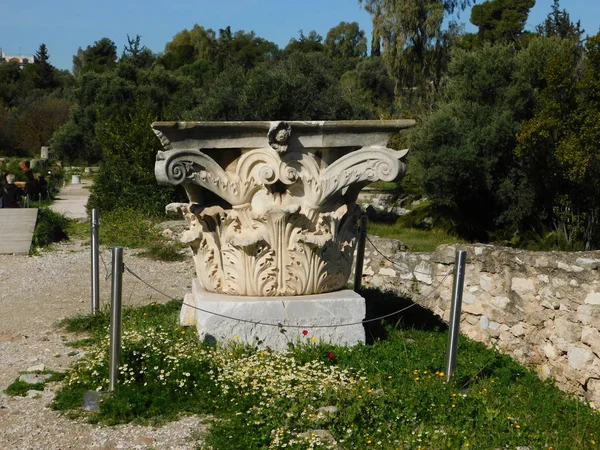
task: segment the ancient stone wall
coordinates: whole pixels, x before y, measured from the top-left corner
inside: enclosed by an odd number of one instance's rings
[[[431,310],[445,320],[449,319],[453,274],[447,275],[453,270],[456,249],[468,251],[461,320],[461,332],[475,340],[483,342],[511,356],[521,363],[539,370],[541,378],[552,377],[562,389],[582,396],[600,406],[600,251],[575,253],[549,252],[530,252],[486,245],[442,246],[432,253],[405,252],[399,242],[370,236],[366,246],[363,285],[410,295],[414,301]]]

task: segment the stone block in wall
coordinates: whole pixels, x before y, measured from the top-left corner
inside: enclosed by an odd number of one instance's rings
[[[568,348],[567,353],[569,367],[576,370],[584,370],[592,364],[594,360],[594,355],[591,349],[587,347],[576,346],[572,346]]]
[[[551,281],[553,287],[558,288],[564,286],[568,284],[567,280],[564,279],[559,277],[553,277]]]
[[[516,277],[511,280],[511,290],[517,293],[521,297],[525,299],[532,299],[536,294],[536,286],[533,280],[526,278],[522,278]]]
[[[541,306],[546,309],[554,311],[554,310],[558,310],[560,306],[560,302],[552,298],[551,298],[544,300],[541,302]]]
[[[542,347],[542,349],[547,358],[551,361],[556,359],[562,352],[558,349],[550,342],[546,342]]]
[[[553,320],[555,316],[554,311],[543,310],[541,311],[535,312],[527,316],[527,322],[531,325],[535,327],[540,327],[547,320]]]
[[[430,285],[433,282],[431,266],[425,262],[422,262],[416,266],[413,274],[415,279],[420,282]]]
[[[395,272],[397,271],[392,268],[388,267],[383,267],[379,270],[379,274],[383,276],[396,277],[397,273]]]
[[[510,332],[516,337],[521,337],[525,335],[526,331],[526,325],[522,323],[519,323],[510,328]]]
[[[581,272],[585,269],[576,265],[573,265],[559,261],[557,263],[557,268],[566,272]]]
[[[599,270],[600,268],[600,259],[588,258],[579,258],[576,260],[576,264],[584,268],[594,270]]]
[[[578,321],[585,325],[600,329],[600,305],[593,305],[585,304],[577,306],[576,319]]]
[[[496,296],[501,295],[506,292],[506,288],[503,285],[503,280],[495,274],[487,273],[485,272],[480,274],[479,281],[479,286],[485,291],[492,296]]]
[[[589,378],[586,383],[587,390],[589,395],[588,399],[593,402],[596,407],[600,407],[600,378]]]
[[[600,292],[589,292],[584,301],[585,304],[594,305],[600,305]]]
[[[549,338],[549,339],[552,343],[560,352],[565,353],[567,352],[572,343],[568,341],[562,337],[556,334],[552,334]]]
[[[440,263],[446,265],[454,264],[456,257],[456,251],[458,250],[458,246],[439,246],[433,254],[434,262]]]
[[[581,334],[581,326],[573,322],[565,315],[555,318],[554,323],[553,335],[558,336],[570,343],[574,343],[579,341]]]
[[[481,306],[481,302],[479,301],[478,297],[471,292],[464,292],[463,295],[462,311],[465,313],[479,316],[483,314],[483,310]]]
[[[473,326],[480,323],[480,317],[478,316],[467,314],[468,315],[463,315],[463,316],[462,320],[469,324],[469,325]]]
[[[536,257],[534,260],[534,266],[540,268],[545,268],[550,266],[550,263],[548,257],[544,256],[539,256],[541,257]]]
[[[596,355],[600,357],[600,332],[598,329],[590,327],[584,327],[581,334],[581,342],[589,346]]]

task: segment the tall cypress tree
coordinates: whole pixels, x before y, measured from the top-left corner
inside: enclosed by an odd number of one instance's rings
[[[49,62],[49,54],[46,46],[43,42],[34,56],[35,62],[35,69],[33,78],[34,86],[39,89],[51,89],[57,87],[57,82],[55,76],[55,69]]]

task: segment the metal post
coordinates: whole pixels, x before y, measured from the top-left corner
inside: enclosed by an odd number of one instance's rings
[[[121,344],[121,309],[122,287],[122,274],[124,270],[123,259],[123,247],[117,246],[113,247],[112,264],[111,306],[110,335],[110,356],[109,379],[109,391],[114,391],[117,382],[120,362]]]
[[[92,314],[95,314],[99,312],[99,246],[98,213],[96,209],[92,209],[91,216],[91,300]]]
[[[354,287],[354,292],[358,291],[361,287],[362,277],[363,272],[364,254],[366,241],[367,229],[367,217],[366,213],[361,215],[360,232],[359,237],[357,245],[357,253],[355,270]]]
[[[42,195],[40,192],[39,194],[39,201],[38,201],[40,208],[41,206],[42,199]]]
[[[467,252],[457,250],[456,253],[453,288],[451,306],[450,320],[449,322],[450,326],[448,338],[446,374],[446,381],[450,382],[454,375],[456,367],[456,359],[458,343],[462,302],[464,283],[465,268]]]

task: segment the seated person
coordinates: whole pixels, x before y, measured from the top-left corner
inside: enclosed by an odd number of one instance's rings
[[[2,208],[21,208],[21,198],[23,193],[19,187],[14,184],[15,178],[14,174],[8,174],[6,177],[6,184],[2,188],[0,192],[2,200]]]

